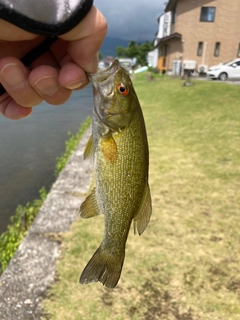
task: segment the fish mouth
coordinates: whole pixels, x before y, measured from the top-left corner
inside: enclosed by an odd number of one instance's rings
[[[118,60],[116,58],[113,63],[108,67],[106,69],[100,70],[96,73],[92,74],[88,74],[88,77],[91,82],[96,83],[104,83],[107,79],[108,81],[109,77],[114,76],[117,71],[118,71],[121,66]]]
[[[111,98],[112,97],[114,93],[113,86],[113,80],[115,76],[115,75],[121,67],[120,63],[116,58],[113,63],[107,68],[103,70],[100,70],[96,73],[92,74],[88,74],[88,78],[92,83],[94,95],[95,97],[99,96]]]

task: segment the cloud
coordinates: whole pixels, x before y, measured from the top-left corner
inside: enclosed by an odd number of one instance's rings
[[[108,24],[108,36],[130,40],[132,39],[137,41],[144,40],[153,40],[155,34],[158,29],[157,19],[163,11],[165,6],[164,7],[165,0],[122,0],[118,1],[110,0],[95,0],[94,4],[104,15],[107,20]]]

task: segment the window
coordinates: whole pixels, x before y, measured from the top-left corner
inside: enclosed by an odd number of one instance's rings
[[[198,42],[197,55],[198,56],[202,56],[203,46],[203,42]]]
[[[202,7],[201,10],[200,21],[207,22],[213,22],[215,17],[215,7]]]
[[[215,44],[214,55],[216,57],[218,57],[220,53],[220,42],[216,42]]]
[[[172,12],[172,24],[175,24],[176,22],[176,8],[174,8],[174,10]]]
[[[240,57],[240,42],[238,46],[237,57]]]

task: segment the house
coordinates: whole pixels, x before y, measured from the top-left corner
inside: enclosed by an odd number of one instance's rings
[[[240,0],[233,0],[229,1],[223,0],[169,0],[166,6],[165,11],[159,19],[159,29],[155,39],[155,48],[158,52],[158,68],[161,72],[168,71],[172,71],[177,74],[180,65],[186,66],[186,69],[194,69],[200,72],[206,72],[209,66],[240,57],[240,21],[239,17],[240,9]]]
[[[161,66],[161,71],[166,71],[165,60],[165,56],[160,56],[159,54],[159,50],[157,46],[159,40],[165,38],[170,35],[171,25],[171,16],[172,16],[171,12],[166,12],[161,15],[158,19],[158,24],[159,26],[154,43],[155,48],[151,51],[148,54],[147,61],[148,59],[148,65],[154,68],[159,68],[157,67]],[[160,59],[158,62],[158,58]]]

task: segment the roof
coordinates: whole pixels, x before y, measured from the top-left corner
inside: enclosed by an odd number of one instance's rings
[[[177,4],[179,0],[169,0],[165,8],[165,12],[173,11],[175,9],[176,5]],[[207,2],[213,1],[211,0],[205,0],[204,3],[205,4]],[[201,6],[201,4],[198,5]]]
[[[174,33],[170,35],[159,39],[160,38],[157,38],[159,41],[157,45],[154,47],[157,47],[167,41],[175,38],[176,39],[177,39],[181,40],[182,36],[182,35],[178,33]]]
[[[176,4],[178,0],[169,0],[166,6],[165,11],[165,12],[172,11],[176,5]]]

